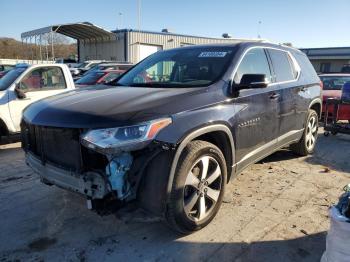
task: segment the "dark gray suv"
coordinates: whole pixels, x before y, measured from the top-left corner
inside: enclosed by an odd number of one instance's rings
[[[150,56],[129,70],[110,86],[96,87],[72,91],[42,100],[31,105],[24,112],[22,124],[23,147],[26,153],[26,161],[38,174],[45,184],[58,186],[84,195],[93,209],[100,209],[112,201],[124,204],[134,200],[143,208],[166,219],[173,229],[186,233],[201,229],[213,219],[221,204],[226,184],[245,168],[281,148],[288,146],[298,155],[306,155],[313,152],[317,137],[318,121],[321,111],[321,88],[319,79],[305,54],[295,49],[279,45],[257,42],[242,42],[236,44],[192,46],[158,52]]]

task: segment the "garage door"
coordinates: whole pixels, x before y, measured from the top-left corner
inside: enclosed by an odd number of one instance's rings
[[[156,52],[160,50],[162,50],[162,46],[153,45],[149,45],[141,44],[139,46],[140,53],[139,51],[139,61]]]

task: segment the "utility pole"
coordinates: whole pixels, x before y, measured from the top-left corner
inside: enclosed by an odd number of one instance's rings
[[[119,18],[117,22],[117,28],[115,29],[119,30],[117,29],[122,29],[123,27],[123,13],[119,12],[118,13],[118,18]],[[118,23],[119,21],[119,26],[118,27]]]
[[[260,33],[262,21],[260,20],[259,19],[258,23],[257,38],[260,39],[261,39],[261,37]]]
[[[137,18],[138,16],[138,23],[137,21],[138,27],[138,40],[137,38],[138,46],[138,60],[140,60],[140,41],[141,25],[141,0],[137,0],[137,5],[138,13]]]

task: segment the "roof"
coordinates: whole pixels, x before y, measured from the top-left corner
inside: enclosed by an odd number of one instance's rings
[[[307,48],[299,49],[303,52],[311,59],[350,59],[350,47],[329,47],[327,48]]]
[[[117,29],[119,30],[114,30],[111,32],[115,33],[119,33],[132,32],[139,33],[154,34],[175,36],[184,37],[200,38],[211,39],[220,40],[235,41],[259,41],[257,42],[263,41],[267,41],[264,39],[252,39],[234,38],[212,37],[201,36],[193,35],[180,34],[171,32],[162,32],[146,30],[128,29]]]
[[[87,22],[78,22],[80,23],[61,24],[53,25],[34,30],[25,32],[21,34],[21,38],[33,37],[44,34],[54,32],[62,34],[75,39],[84,40],[89,39],[106,38],[110,38],[115,37],[113,33],[102,28]]]

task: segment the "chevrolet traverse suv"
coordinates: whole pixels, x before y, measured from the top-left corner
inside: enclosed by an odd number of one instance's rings
[[[185,233],[201,229],[211,221],[219,210],[227,183],[245,168],[283,147],[289,146],[296,153],[304,156],[314,151],[322,105],[320,81],[308,59],[302,52],[285,46],[259,42],[241,42],[236,44],[203,45],[186,47],[157,52],[145,59],[125,73],[110,86],[94,87],[68,92],[39,101],[28,107],[23,114],[22,129],[23,147],[26,153],[26,161],[39,175],[42,182],[79,193],[87,198],[93,209],[102,201],[113,200],[123,204],[135,200],[141,207],[164,218],[173,229]]]

